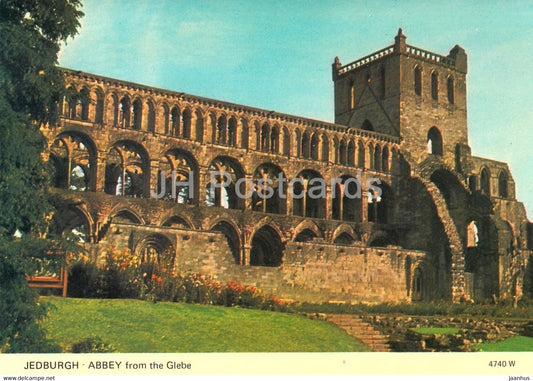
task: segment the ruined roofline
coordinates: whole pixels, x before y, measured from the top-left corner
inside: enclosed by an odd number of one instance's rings
[[[321,128],[329,131],[340,132],[350,135],[367,137],[396,144],[400,144],[401,138],[391,135],[359,129],[354,127],[341,125],[319,120],[297,116],[259,108],[198,96],[176,91],[159,88],[99,75],[71,69],[59,67],[60,70],[73,77],[84,78],[88,79],[91,78],[113,85],[124,87],[128,87],[134,90],[141,90],[146,92],[163,96],[169,96],[182,100],[204,105],[226,109],[233,111],[251,113],[252,115],[265,117],[274,121],[293,123],[305,127]]]
[[[471,158],[473,160],[485,162],[490,163],[497,165],[509,167],[508,163],[506,162],[496,160],[489,158],[477,156],[472,155]]]

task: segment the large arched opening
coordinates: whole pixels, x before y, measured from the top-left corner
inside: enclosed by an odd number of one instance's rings
[[[277,231],[269,225],[265,225],[255,232],[251,240],[250,263],[253,266],[257,266],[276,267],[282,265],[283,255],[283,247],[281,239]]]

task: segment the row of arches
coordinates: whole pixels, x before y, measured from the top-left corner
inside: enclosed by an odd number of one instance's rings
[[[249,179],[239,160],[228,156],[218,156],[207,165],[207,173],[201,172],[198,162],[190,152],[177,148],[168,149],[161,156],[156,165],[152,164],[144,147],[136,142],[123,140],[116,142],[100,160],[101,166],[97,169],[96,147],[90,138],[78,133],[62,133],[53,143],[50,150],[50,158],[55,170],[53,179],[55,187],[80,191],[102,190],[106,193],[112,195],[140,198],[149,196],[182,204],[200,204],[231,209],[249,209],[259,212],[317,218],[328,218],[327,210],[331,208],[331,219],[359,222],[367,221],[385,223],[389,220],[387,216],[392,207],[394,198],[390,186],[383,182],[377,186],[382,194],[377,194],[375,189],[368,189],[359,176],[345,174],[334,182],[325,179],[317,170],[305,169],[289,177],[281,167],[269,162],[258,165]],[[101,172],[99,182],[97,170]]]
[[[492,197],[495,196],[501,198],[507,198],[511,197],[511,193],[509,189],[509,177],[508,172],[503,169],[499,169],[497,177],[497,189],[493,192],[492,181],[492,175],[491,171],[488,167],[484,167],[479,171],[479,175],[474,174],[469,177],[469,187],[472,192],[478,191],[482,194],[488,197]]]
[[[430,76],[430,92],[432,100],[439,100],[439,74],[436,70],[432,70]],[[423,71],[421,66],[417,65],[414,69],[414,88],[415,94],[420,96],[422,95],[423,81],[422,75]],[[450,104],[455,104],[455,97],[454,90],[455,92],[454,77],[450,74],[446,79],[446,95],[447,99]]]
[[[164,219],[160,225],[162,227],[174,228],[190,230],[196,230],[208,232],[215,232],[223,234],[228,244],[234,263],[242,265],[276,267],[282,265],[284,249],[287,242],[304,243],[320,238],[323,240],[323,232],[314,224],[308,220],[299,224],[295,229],[293,236],[287,241],[280,229],[275,223],[266,223],[255,228],[247,240],[247,245],[243,244],[245,239],[241,230],[233,221],[225,219],[216,219],[209,227],[197,229],[188,217],[179,215],[173,215]],[[95,224],[90,215],[83,208],[76,206],[71,206],[67,209],[61,211],[60,215],[55,215],[56,228],[59,233],[67,233],[75,236],[80,243],[93,242]],[[143,262],[150,262],[158,265],[168,260],[168,254],[175,255],[175,249],[169,235],[172,231],[149,234],[138,242],[132,248]],[[108,224],[137,225],[146,225],[145,220],[137,213],[129,209],[120,208],[110,214],[108,218]],[[348,225],[344,224],[337,227],[332,233],[331,244],[340,245],[350,245],[361,241],[360,235]],[[392,243],[384,236],[379,234],[366,244],[370,247],[385,246]],[[245,246],[250,249],[246,255]]]
[[[139,95],[113,93],[105,95],[99,87],[90,90],[86,85],[77,92],[75,84],[69,84],[63,104],[63,114],[66,118],[99,123],[106,123],[121,128],[163,134],[169,136],[209,143],[259,151],[291,157],[296,157],[338,164],[378,170],[388,171],[397,154],[396,150],[390,147],[390,143],[372,139],[370,141],[348,137],[344,134],[335,134],[330,131],[314,131],[309,129],[291,128],[276,123],[250,120],[245,117],[217,112],[205,112],[204,109],[163,102],[156,103],[152,98],[145,99]],[[370,121],[365,120],[360,129],[372,132],[374,129]]]

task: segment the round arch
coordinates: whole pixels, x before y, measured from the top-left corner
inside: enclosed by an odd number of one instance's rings
[[[213,223],[209,230],[221,233],[225,236],[232,255],[234,260],[236,264],[241,264],[244,262],[241,258],[241,236],[240,231],[237,226],[233,222],[223,219],[219,219]]]
[[[277,267],[282,264],[283,256],[283,247],[281,237],[277,229],[267,224],[256,230],[251,239],[250,260],[250,266],[256,266]]]

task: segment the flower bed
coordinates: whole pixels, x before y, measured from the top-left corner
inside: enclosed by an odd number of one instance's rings
[[[171,271],[167,260],[163,258],[157,263],[142,263],[129,251],[108,250],[104,266],[100,266],[84,261],[79,261],[70,267],[69,286],[69,296],[78,297],[121,298],[131,298],[158,301],[165,301],[245,307],[276,311],[287,311],[287,304],[275,297],[264,293],[256,287],[243,285],[235,281],[223,283],[207,275],[200,273],[183,273]]]

